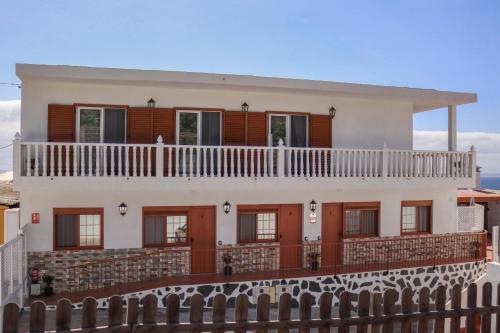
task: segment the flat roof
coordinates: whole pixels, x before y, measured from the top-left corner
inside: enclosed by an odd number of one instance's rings
[[[477,102],[477,95],[473,93],[453,92],[428,89],[413,88],[338,82],[314,80],[268,77],[245,75],[223,74],[192,72],[128,69],[57,65],[16,64],[16,74],[21,80],[30,79],[44,79],[97,82],[114,84],[155,85],[216,89],[224,89],[297,93],[337,96],[342,97],[354,97],[392,99],[409,101],[413,103],[414,112],[426,111],[446,107],[450,105],[461,105]]]
[[[500,201],[500,194],[492,190],[484,189],[461,189],[457,191],[457,198],[458,202],[463,203],[467,203],[473,200],[480,203],[488,202],[493,201]]]

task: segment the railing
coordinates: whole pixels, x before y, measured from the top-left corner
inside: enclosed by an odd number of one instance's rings
[[[23,142],[15,140],[14,157],[15,169],[19,168],[20,176],[33,177],[155,177],[180,178],[209,177],[226,178],[243,177],[260,178],[264,177],[327,178],[473,178],[475,171],[475,152],[433,152],[380,149],[376,150],[357,149],[305,148],[276,147],[222,146],[194,146],[154,144],[53,143]]]
[[[77,325],[72,319],[76,314],[69,300],[63,298],[57,302],[55,326],[45,320],[47,308],[44,302],[38,301],[33,303],[29,312],[25,311],[23,321],[30,323],[29,332],[45,332],[49,330],[59,332],[158,332],[239,332],[253,331],[261,333],[270,331],[286,332],[290,330],[306,333],[312,330],[321,333],[335,332],[344,333],[355,331],[363,333],[370,332],[447,332],[456,333],[461,332],[461,321],[464,316],[466,332],[500,332],[500,305],[492,305],[493,285],[489,281],[482,286],[481,300],[478,306],[478,286],[473,282],[467,289],[467,306],[462,306],[462,285],[454,285],[448,291],[446,286],[439,285],[432,297],[429,288],[425,287],[416,290],[406,287],[399,293],[394,289],[387,289],[383,293],[371,293],[364,289],[356,295],[345,290],[337,296],[330,292],[324,292],[315,300],[319,307],[319,312],[313,312],[314,296],[307,292],[299,296],[299,315],[292,315],[293,297],[287,293],[280,294],[277,310],[272,310],[270,296],[266,294],[259,295],[254,318],[249,312],[250,304],[248,296],[243,293],[237,296],[233,306],[228,302],[224,293],[214,296],[211,314],[207,313],[204,297],[197,293],[190,298],[189,321],[181,312],[179,295],[172,293],[165,298],[167,311],[163,318],[158,318],[158,298],[153,293],[145,296],[142,303],[142,320],[139,322],[140,300],[136,295],[125,300],[120,296],[114,296],[109,299],[109,308],[105,319],[99,317],[96,298],[88,297],[82,302],[81,319]],[[20,333],[20,308],[15,304],[10,304],[4,308],[5,323],[2,328],[4,333]],[[235,312],[233,321],[227,318],[228,309]],[[451,293],[451,306],[447,308],[448,294]],[[98,322],[107,322],[107,327],[97,326]],[[338,312],[333,310],[338,300]],[[271,312],[277,312],[277,319]],[[419,296],[414,303],[414,295]]]
[[[27,268],[26,243],[24,235],[20,234],[15,238],[0,246],[0,312],[5,304],[14,302],[22,306],[24,301],[27,296]],[[2,322],[1,311],[0,313],[0,323]]]
[[[260,279],[268,278],[339,274],[427,266],[484,260],[486,256],[486,232],[478,233],[452,234],[410,237],[396,237],[367,240],[348,240],[337,243],[310,243],[284,246],[280,244],[243,246],[226,246],[215,249],[195,250],[188,248],[163,250],[144,255],[118,258],[107,260],[93,261],[86,264],[69,267],[68,289],[72,291],[94,289],[167,277],[201,276],[208,281],[221,278],[224,271],[223,255],[230,255],[232,271],[235,278],[258,274]],[[193,273],[192,263],[194,259],[204,258],[205,268],[204,273]]]

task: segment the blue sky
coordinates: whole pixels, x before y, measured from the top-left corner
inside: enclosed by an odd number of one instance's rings
[[[499,133],[498,109],[500,104],[500,2],[488,0],[418,1],[167,1],[17,1],[1,0],[0,5],[0,82],[18,82],[13,69],[16,62],[60,64],[214,72],[302,78],[428,88],[479,93],[479,103],[459,108],[459,132]],[[446,131],[446,110],[415,115],[415,130]],[[0,86],[0,101],[20,99],[20,89]],[[500,156],[497,163],[488,170],[500,173]]]

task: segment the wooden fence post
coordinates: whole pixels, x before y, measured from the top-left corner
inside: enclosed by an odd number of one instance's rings
[[[82,309],[82,329],[92,329],[96,327],[97,319],[96,317],[97,313],[97,302],[95,298],[91,297],[88,297],[83,300]]]
[[[403,289],[402,295],[401,308],[401,312],[404,314],[411,314],[413,311],[413,293],[411,288],[408,287]],[[405,333],[406,332],[411,332],[411,320],[407,319],[401,321],[401,332]]]
[[[332,315],[332,307],[333,293],[329,292],[324,292],[320,297],[320,319],[330,319]],[[330,332],[330,328],[329,326],[327,327],[320,327],[318,331],[318,333],[328,333]]]
[[[398,298],[398,293],[393,289],[389,289],[384,292],[383,303],[384,314],[387,315],[391,315],[396,313],[395,304]],[[382,328],[383,333],[392,333],[394,330],[394,322],[392,321],[385,321]]]
[[[280,295],[278,308],[278,320],[283,321],[290,320],[291,318],[291,295],[287,293],[284,293]],[[278,328],[278,333],[288,333],[290,329],[286,328],[280,328],[279,330]]]
[[[2,332],[7,333],[17,333],[18,331],[19,319],[19,308],[17,304],[13,303],[9,303],[3,307],[3,322],[2,326],[3,326]]]
[[[260,322],[268,322],[270,317],[269,315],[270,305],[270,296],[266,294],[262,294],[258,296],[257,307],[257,321]],[[256,333],[267,333],[269,329],[265,328],[260,328],[256,330]]]
[[[248,311],[249,303],[248,296],[245,294],[241,294],[236,297],[235,310],[234,316],[235,318],[235,322],[239,323],[243,322],[247,322],[248,318]],[[244,330],[235,330],[235,333],[243,333],[246,331]]]
[[[436,310],[441,312],[445,310],[446,306],[446,287],[444,286],[440,286],[437,288],[436,295]],[[443,318],[439,318],[435,319],[434,330],[435,333],[444,333],[445,327],[445,321],[444,316]]]
[[[340,319],[348,319],[351,315],[351,299],[349,291],[345,291],[340,294],[339,311],[339,315]],[[347,324],[343,324],[338,330],[339,333],[348,333],[349,331],[349,327]]]
[[[477,286],[475,283],[471,283],[468,288],[467,291],[467,307],[470,308],[476,308],[477,302]],[[466,317],[466,332],[469,333],[474,333],[476,329],[476,318],[475,314],[471,314],[467,316]]]
[[[460,285],[456,285],[452,288],[451,301],[451,309],[456,310],[460,310],[461,306],[461,297],[462,289]],[[459,333],[460,331],[460,315],[455,315],[451,318],[450,323],[450,332],[453,333]]]
[[[311,294],[307,292],[305,292],[300,296],[299,309],[299,319],[302,321],[306,321],[311,319],[312,311],[312,306],[313,298]],[[299,333],[309,333],[310,329],[308,325],[301,325],[301,327],[299,327]]]

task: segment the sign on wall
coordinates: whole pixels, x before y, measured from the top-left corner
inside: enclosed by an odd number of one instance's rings
[[[316,212],[311,212],[309,215],[309,223],[316,223],[317,219],[317,217]]]
[[[40,220],[40,214],[38,213],[32,213],[32,224],[39,224]]]

